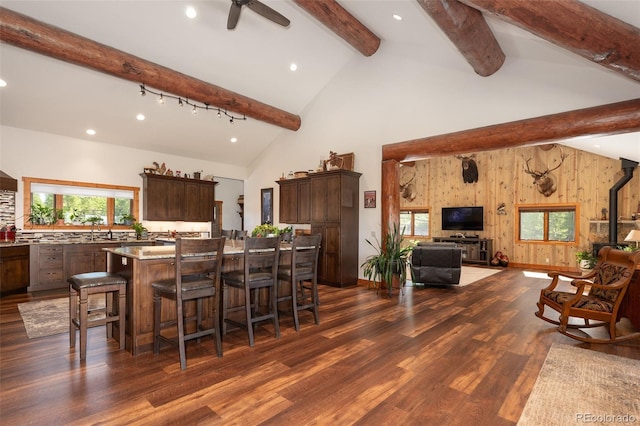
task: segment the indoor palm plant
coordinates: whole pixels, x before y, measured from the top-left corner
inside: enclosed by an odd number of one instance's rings
[[[390,295],[392,291],[394,278],[398,279],[401,287],[406,280],[406,271],[407,261],[414,245],[404,243],[404,228],[400,229],[398,224],[394,223],[389,229],[383,239],[382,244],[376,237],[375,244],[369,240],[365,240],[368,244],[376,250],[375,254],[368,256],[362,265],[364,276],[369,280],[375,283],[382,282],[386,284]]]

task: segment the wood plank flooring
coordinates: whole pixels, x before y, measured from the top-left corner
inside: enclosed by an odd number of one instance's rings
[[[515,425],[527,400],[551,344],[556,342],[640,360],[640,341],[614,345],[583,345],[555,332],[553,326],[533,316],[540,289],[548,284],[548,279],[525,276],[523,269],[508,268],[500,273],[462,288],[408,288],[403,296],[386,297],[364,287],[340,289],[320,285],[321,325],[314,325],[311,313],[301,313],[301,332],[294,332],[291,316],[281,316],[281,339],[275,339],[271,325],[258,327],[255,348],[248,347],[246,333],[236,329],[223,339],[224,356],[217,359],[212,339],[187,344],[188,370],[180,371],[177,350],[169,347],[156,356],[150,353],[135,357],[104,338],[104,328],[90,328],[86,363],[80,363],[78,350],[68,348],[68,334],[28,340],[16,304],[35,299],[65,296],[64,292],[36,295],[26,294],[4,297],[0,301],[0,422],[5,425],[30,424],[212,424],[255,424],[470,425]]]

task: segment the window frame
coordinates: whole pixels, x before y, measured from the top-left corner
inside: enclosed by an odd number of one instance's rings
[[[85,182],[71,181],[29,177],[23,177],[23,230],[51,230],[53,227],[64,228],[64,230],[91,230],[91,224],[72,224],[64,223],[64,219],[60,219],[54,225],[41,225],[28,222],[28,217],[31,211],[32,198],[32,194],[31,190],[32,184],[47,184],[71,187],[81,187],[95,189],[100,189],[129,191],[133,192],[132,205],[132,213],[134,217],[139,218],[139,196],[140,188],[136,187]],[[101,224],[103,226],[107,226],[111,229],[118,230],[131,229],[128,225],[113,224],[115,217],[115,198],[107,197],[107,216],[111,223]],[[62,202],[63,198],[63,194],[54,194],[56,208],[63,207]]]
[[[432,224],[432,216],[429,207],[413,207],[409,208],[400,208],[400,214],[405,213],[411,213],[411,226],[410,233],[405,232],[404,236],[425,239],[431,238]],[[414,235],[415,227],[415,213],[428,213],[428,231],[429,231],[427,235]]]
[[[580,211],[579,204],[575,203],[554,203],[550,204],[521,204],[515,206],[515,242],[522,244],[538,244],[568,246],[577,246],[580,242]],[[565,211],[567,210],[573,210],[575,215],[574,224],[574,233],[575,237],[573,241],[557,241],[548,239],[549,217],[549,212]],[[544,212],[544,240],[524,240],[520,238],[521,222],[521,212]]]

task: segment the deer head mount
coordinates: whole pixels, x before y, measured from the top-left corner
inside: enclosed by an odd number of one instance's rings
[[[560,147],[560,161],[554,168],[550,169],[548,168],[543,171],[531,170],[529,163],[532,159],[530,158],[526,160],[526,168],[524,169],[525,173],[530,174],[534,178],[533,182],[537,190],[546,197],[548,197],[556,191],[557,189],[555,180],[551,172],[559,168],[568,155]]]
[[[476,162],[473,158],[475,158],[475,153],[470,156],[455,155],[455,158],[460,159],[462,163],[462,174],[464,183],[473,183],[478,181],[478,170]]]
[[[412,165],[408,166],[413,169],[413,173],[411,178],[404,183],[400,183],[400,196],[408,201],[413,201],[416,197],[416,189],[413,183],[417,173],[415,167]]]

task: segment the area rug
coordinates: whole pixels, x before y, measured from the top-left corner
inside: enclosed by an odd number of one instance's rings
[[[551,347],[518,423],[519,426],[540,425],[597,424],[631,424],[640,421],[640,360],[630,359],[566,345],[554,344]]]
[[[69,330],[69,298],[57,298],[53,299],[22,303],[17,306],[23,321],[27,334],[30,339],[65,333]],[[104,308],[105,304],[104,295],[89,295],[89,310]],[[105,314],[104,313],[90,313],[90,319]]]
[[[462,266],[460,282],[457,286],[465,286],[473,283],[498,273],[504,269],[495,269],[466,266]]]

